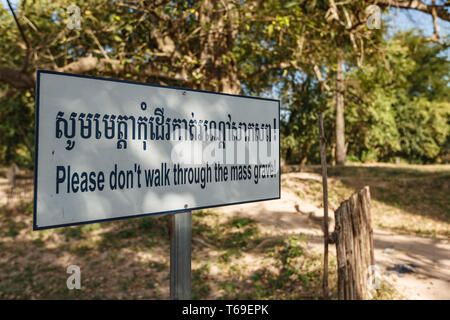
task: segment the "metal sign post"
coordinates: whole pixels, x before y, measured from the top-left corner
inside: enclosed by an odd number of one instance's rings
[[[171,300],[187,300],[191,299],[191,247],[192,225],[192,217],[191,212],[185,212],[171,215],[170,226],[170,296]]]

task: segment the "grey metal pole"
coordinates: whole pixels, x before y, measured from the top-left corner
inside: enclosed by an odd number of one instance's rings
[[[191,298],[191,247],[192,223],[191,212],[185,212],[171,215],[170,226],[170,300],[187,300]]]

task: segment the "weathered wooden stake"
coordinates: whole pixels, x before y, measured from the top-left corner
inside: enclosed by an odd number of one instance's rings
[[[324,263],[323,286],[323,293],[324,299],[328,299],[329,295],[328,294],[328,246],[329,242],[328,225],[328,201],[327,178],[327,173],[326,150],[326,142],[324,134],[323,119],[322,111],[319,114],[319,123],[320,145],[320,150],[322,173],[323,195],[324,219],[323,218],[324,239]]]
[[[373,246],[373,230],[371,224],[370,201],[370,194],[369,187],[366,187],[351,196],[349,200],[342,202],[340,206],[335,212],[335,238],[338,267],[338,295],[339,299],[351,300],[370,299],[373,293],[370,281],[371,271],[375,265],[375,260]]]
[[[192,217],[191,212],[185,212],[171,215],[170,226],[170,298],[173,300],[189,300],[191,297],[191,247],[192,225]]]

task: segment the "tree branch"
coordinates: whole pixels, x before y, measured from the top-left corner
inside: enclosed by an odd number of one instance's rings
[[[78,74],[88,73],[94,71],[106,74],[116,75],[128,73],[140,77],[152,77],[177,81],[182,83],[189,84],[191,80],[184,74],[174,74],[150,68],[150,67],[143,70],[136,71],[136,66],[132,64],[124,65],[119,60],[107,59],[102,59],[95,57],[89,56],[70,63],[62,67],[56,68],[53,70],[61,72],[66,72]],[[35,80],[34,76],[15,69],[0,66],[0,82],[6,83],[18,89],[29,89],[35,87]]]
[[[21,89],[29,89],[35,87],[35,81],[34,77],[20,70],[0,66],[0,82],[6,83],[16,88]]]
[[[171,74],[159,70],[153,69],[149,67],[142,70],[136,71],[136,66],[132,64],[123,65],[120,60],[106,59],[101,59],[94,57],[85,57],[70,63],[63,67],[57,69],[56,71],[64,72],[68,72],[80,74],[95,71],[111,74],[131,73],[132,75],[161,78],[187,83],[191,82],[185,74]]]
[[[317,79],[318,80],[321,91],[323,94],[329,92],[330,90],[329,86],[326,83],[323,79],[319,69],[318,65],[314,64],[313,69],[314,72]]]
[[[31,53],[31,46],[26,36],[25,35],[23,30],[12,7],[9,0],[7,0],[8,5],[12,14],[16,24],[18,28],[22,38],[24,41],[26,45],[26,57],[24,63],[22,67],[22,71],[24,71],[27,69],[28,65],[28,61],[30,57]]]
[[[433,41],[437,42],[441,44],[444,44],[440,39],[438,21],[438,17],[436,7],[436,1],[434,0],[432,1],[433,7],[432,11],[433,23],[434,32],[433,35],[430,37],[428,38],[432,41]]]
[[[374,0],[374,4],[385,7],[395,7],[403,9],[411,9],[416,10],[433,15],[433,8],[435,8],[437,16],[443,20],[450,21],[450,13],[446,11],[446,7],[449,7],[449,4],[445,4],[440,6],[427,5],[427,4],[419,0]]]

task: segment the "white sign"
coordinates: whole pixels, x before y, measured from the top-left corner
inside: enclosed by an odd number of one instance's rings
[[[279,101],[275,100],[159,86],[39,70],[37,74],[34,230],[153,214],[169,213],[263,200],[278,199],[280,194],[279,149]]]

